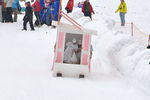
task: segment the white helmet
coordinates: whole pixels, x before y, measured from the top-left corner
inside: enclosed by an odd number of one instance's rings
[[[74,37],[72,41],[74,43],[76,43],[77,41]]]

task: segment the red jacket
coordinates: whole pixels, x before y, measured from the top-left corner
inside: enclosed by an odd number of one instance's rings
[[[74,2],[74,0],[69,0],[66,7],[67,8],[71,11],[73,10]]]
[[[88,2],[88,6],[90,11],[90,13],[94,13],[94,11],[90,3],[91,2]],[[82,12],[84,13],[85,11],[86,1],[85,1],[82,8]]]
[[[39,1],[35,1],[33,5],[32,6],[34,11],[36,12],[40,12],[42,8]]]

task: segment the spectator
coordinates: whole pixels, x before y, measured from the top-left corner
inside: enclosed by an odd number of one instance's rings
[[[2,8],[4,1],[2,0],[0,0],[0,22],[2,22]]]
[[[27,30],[27,26],[26,26],[28,22],[29,22],[31,30],[32,31],[34,31],[35,30],[33,24],[33,8],[31,6],[30,2],[26,2],[25,4],[26,8],[25,11],[25,15],[23,19],[24,23],[23,21],[23,30]]]
[[[42,8],[40,4],[40,1],[38,0],[36,0],[32,6],[33,8],[34,14],[36,18],[36,20],[34,24],[36,26],[41,26],[40,13],[40,12]]]
[[[125,15],[127,12],[127,8],[126,4],[124,0],[120,0],[121,2],[118,8],[115,13],[117,13],[119,10],[120,14],[119,12],[121,21],[121,26],[124,26],[125,24]]]
[[[6,0],[6,22],[10,22],[13,23],[12,14],[12,4],[13,0]]]
[[[14,0],[12,4],[12,9],[14,16],[13,21],[16,22],[17,22],[17,16],[19,12],[19,10],[21,7],[19,1],[20,0]]]
[[[47,10],[46,23],[48,26],[52,26],[52,19],[54,18],[53,13],[54,13],[54,9],[53,5],[54,1],[51,0],[48,6]]]
[[[71,13],[73,9],[74,4],[74,0],[69,0],[65,9],[66,9],[67,13]]]
[[[86,0],[83,5],[82,10],[82,11],[84,14],[84,16],[87,16],[91,18],[92,21],[92,13],[95,14],[93,9],[89,1],[90,0]]]
[[[2,6],[2,23],[5,23],[6,21],[6,16],[7,12],[6,7],[6,2],[4,2]]]
[[[79,2],[78,5],[79,8],[82,8],[84,3],[85,2]]]

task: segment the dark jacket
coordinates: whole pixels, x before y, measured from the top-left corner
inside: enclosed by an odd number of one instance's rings
[[[25,16],[31,18],[29,17],[33,17],[33,8],[31,6],[27,6],[29,7],[26,7],[25,12]]]
[[[2,12],[6,12],[7,11],[6,7],[6,3],[3,3],[2,8]]]
[[[90,3],[91,2],[87,2],[85,1],[83,5],[82,10],[83,13],[87,12],[94,13],[94,11]]]

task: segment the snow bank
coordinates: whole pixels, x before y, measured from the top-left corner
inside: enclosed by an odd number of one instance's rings
[[[93,67],[97,67],[103,73],[113,75],[120,74],[120,75],[125,77],[128,81],[136,87],[144,91],[145,93],[150,94],[150,90],[149,92],[150,86],[150,63],[149,65],[150,57],[150,51],[145,48],[147,47],[144,47],[135,42],[128,32],[129,32],[129,28],[126,26],[127,27],[122,27],[118,26],[117,28],[113,28],[115,27],[115,22],[120,20],[118,15],[114,14],[114,12],[117,8],[120,1],[118,0],[114,0],[114,3],[110,0],[106,1],[107,0],[96,0],[91,2],[94,6],[93,8],[97,14],[93,16],[93,21],[88,20],[88,18],[83,18],[80,14],[80,17],[76,17],[73,15],[77,21],[81,22],[84,26],[98,31],[98,37],[93,37],[93,38],[92,42],[94,47],[95,53],[94,52],[92,63]],[[148,11],[150,10],[150,9],[148,5],[149,0],[140,1],[142,0],[135,0],[129,1],[131,0],[126,0],[128,8],[127,21],[129,22],[133,21],[142,31],[147,32],[149,31],[149,21],[148,12],[146,12],[142,12],[146,9]],[[146,15],[147,16],[143,16],[143,13]]]
[[[150,67],[149,63],[150,59],[150,51],[146,49],[146,47],[141,46],[135,42],[133,40],[131,36],[123,31],[117,30],[112,28],[115,26],[115,22],[111,19],[109,19],[102,22],[101,20],[97,21],[94,26],[90,26],[97,30],[99,34],[97,39],[96,39],[94,47],[95,47],[97,57],[96,55],[95,57],[100,60],[99,65],[102,65],[102,68],[103,66],[105,70],[102,70],[107,73],[113,74],[117,73],[127,78],[128,80],[129,81],[137,87],[141,89],[145,92],[149,94],[150,94],[150,90],[149,92],[150,86]],[[100,64],[105,62],[105,66],[104,65]]]

